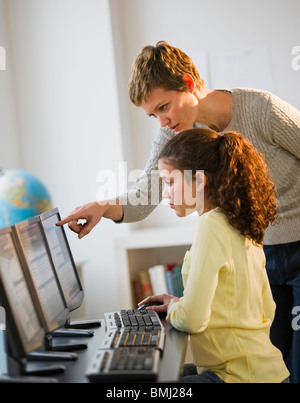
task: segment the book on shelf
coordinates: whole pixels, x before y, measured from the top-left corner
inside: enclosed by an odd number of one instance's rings
[[[153,295],[166,294],[170,294],[178,297],[182,297],[183,293],[183,286],[181,270],[183,265],[173,264],[167,264],[165,265],[158,265],[151,267],[147,270],[141,270],[137,276],[133,280],[133,288],[135,296],[136,303],[140,302],[147,297]]]
[[[153,293],[155,295],[163,294],[167,294],[168,290],[166,278],[166,273],[165,266],[163,265],[157,265],[148,269],[150,277]]]
[[[150,276],[148,270],[141,270],[137,276],[133,278],[132,282],[135,300],[136,305],[137,304],[149,296],[153,295],[152,284],[151,286]]]
[[[181,270],[182,270],[182,265],[174,265],[171,269],[167,270],[166,275],[168,287],[168,293],[175,296],[180,297],[184,296],[183,295],[183,286]]]
[[[137,276],[132,279],[132,284],[133,298],[134,302],[132,302],[136,305],[144,299],[143,296],[139,276]]]
[[[141,291],[144,299],[149,296],[153,295],[153,291],[151,283],[150,276],[148,270],[141,270],[139,274],[139,278],[141,287]]]

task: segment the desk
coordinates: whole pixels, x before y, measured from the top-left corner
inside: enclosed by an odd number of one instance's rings
[[[160,364],[158,381],[163,383],[176,382],[180,377],[184,362],[186,353],[188,339],[187,334],[178,331],[171,327],[169,323],[162,316],[161,320],[166,332],[165,346]],[[75,343],[82,342],[88,343],[88,349],[76,351],[78,354],[78,360],[71,362],[65,361],[58,364],[63,364],[66,368],[66,371],[61,374],[52,376],[55,378],[61,383],[87,383],[88,381],[85,375],[86,370],[95,352],[100,345],[106,330],[104,320],[101,320],[102,326],[94,329],[94,336],[89,338],[67,339]],[[66,343],[66,338],[55,338],[55,342],[60,343]],[[35,367],[39,367],[39,364],[35,363]],[[52,363],[57,364],[57,362]],[[44,365],[45,363],[40,364]]]

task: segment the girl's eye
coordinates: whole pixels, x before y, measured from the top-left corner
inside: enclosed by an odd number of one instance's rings
[[[158,109],[161,111],[165,111],[167,107],[167,104],[163,105]]]

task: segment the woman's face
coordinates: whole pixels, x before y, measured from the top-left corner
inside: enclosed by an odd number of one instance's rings
[[[184,217],[196,211],[203,209],[203,200],[199,196],[199,192],[196,192],[196,179],[191,177],[193,176],[189,170],[184,172],[174,169],[174,167],[166,163],[162,160],[159,160],[158,165],[159,171],[164,184],[162,196],[168,199],[170,207],[175,210],[176,215],[179,217]]]
[[[193,91],[188,92],[168,91],[161,88],[156,88],[151,91],[146,101],[139,106],[150,116],[158,119],[161,127],[166,127],[178,133],[184,130],[191,129],[196,120],[196,116],[198,101],[195,95],[193,95]]]

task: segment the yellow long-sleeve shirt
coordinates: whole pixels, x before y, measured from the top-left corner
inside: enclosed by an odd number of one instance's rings
[[[173,327],[191,334],[191,347],[195,364],[199,373],[209,370],[214,372],[225,382],[234,383],[238,382],[249,383],[281,382],[288,377],[289,373],[284,363],[281,352],[271,343],[269,336],[270,327],[274,318],[275,308],[265,268],[265,257],[262,247],[256,246],[229,223],[221,209],[217,208],[199,217],[191,250],[186,255],[182,270],[184,289],[183,298],[169,306],[167,319]]]

